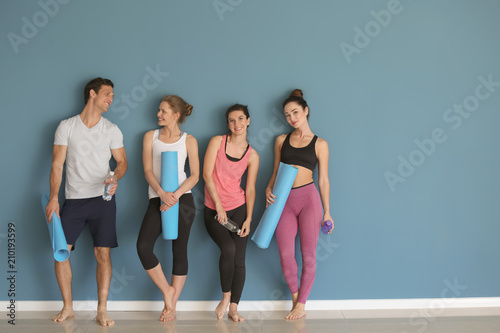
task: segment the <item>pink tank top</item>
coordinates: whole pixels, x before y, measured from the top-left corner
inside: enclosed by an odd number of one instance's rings
[[[250,146],[243,157],[237,161],[232,161],[227,158],[225,150],[227,135],[223,135],[220,147],[218,151],[212,176],[215,184],[216,189],[222,203],[224,210],[228,211],[237,208],[245,203],[245,191],[240,187],[241,179],[247,168],[251,150]],[[208,191],[205,185],[205,200],[204,204],[209,208],[215,210],[215,204]]]

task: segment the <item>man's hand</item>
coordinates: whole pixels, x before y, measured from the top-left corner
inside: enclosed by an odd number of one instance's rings
[[[48,202],[48,203],[45,210],[46,216],[48,223],[51,223],[51,220],[54,213],[55,212],[58,218],[59,217],[60,219],[59,210],[59,204],[57,199],[53,199]]]

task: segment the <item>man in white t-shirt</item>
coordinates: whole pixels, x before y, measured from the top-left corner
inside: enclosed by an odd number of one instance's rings
[[[103,326],[111,326],[115,323],[107,315],[107,300],[112,273],[110,249],[117,246],[116,229],[116,207],[114,194],[117,188],[117,183],[112,186],[110,193],[113,197],[109,202],[101,198],[104,190],[104,182],[110,170],[109,162],[112,156],[116,162],[114,176],[117,182],[124,175],[127,169],[127,162],[122,133],[116,125],[101,116],[109,109],[113,99],[113,83],[109,80],[98,77],[88,82],[84,91],[86,105],[80,114],[62,121],[56,131],[53,152],[53,159],[50,180],[50,199],[45,211],[49,222],[54,212],[60,217],[70,252],[74,249],[76,241],[85,226],[88,225],[94,244],[94,252],[97,262],[98,306],[96,320]],[[55,262],[55,270],[63,300],[63,309],[51,319],[58,322],[74,316],[71,285],[72,272],[69,259],[63,262]],[[58,193],[61,185],[64,163],[66,167],[65,202],[59,212]]]

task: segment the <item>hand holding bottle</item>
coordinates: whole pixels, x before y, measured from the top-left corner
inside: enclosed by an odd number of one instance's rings
[[[225,223],[221,223],[219,219],[219,215],[215,215],[214,218],[217,221],[219,221],[219,223],[230,231],[239,234],[241,233],[241,229],[239,227],[235,222],[230,219],[226,217],[226,221]]]
[[[242,226],[241,231],[239,234],[240,237],[247,237],[250,232],[250,228],[251,220],[247,219],[248,220],[245,220]]]
[[[110,201],[115,193],[117,188],[117,182],[114,176],[114,172],[110,171],[108,177],[104,180],[103,184],[105,184],[104,191],[103,195],[102,196],[105,201]]]
[[[227,220],[227,216],[226,212],[222,207],[222,205],[218,206],[216,203],[216,211],[217,213],[215,217],[213,218],[216,220],[221,224],[224,224]]]
[[[331,220],[327,220],[323,222],[321,229],[324,235],[325,234],[331,234],[333,229],[333,222]]]

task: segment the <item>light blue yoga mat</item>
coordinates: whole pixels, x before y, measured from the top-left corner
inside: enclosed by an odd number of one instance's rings
[[[257,227],[252,239],[260,248],[264,249],[268,248],[280,218],[288,197],[298,171],[296,167],[286,164],[280,162],[278,171],[272,192],[276,196],[275,203],[267,207]]]
[[[54,259],[60,262],[67,260],[70,256],[67,243],[60,219],[54,211],[52,216],[51,223],[48,223],[47,218],[46,219],[53,251]],[[44,215],[46,218],[45,210],[49,200],[49,194],[46,193],[42,195],[41,199]]]
[[[178,157],[176,151],[167,151],[161,153],[161,186],[164,191],[173,192],[177,190],[179,186],[178,177]],[[161,212],[162,226],[162,234],[164,239],[171,240],[177,239],[178,235],[179,207],[178,201],[174,206],[170,207],[167,211]]]

